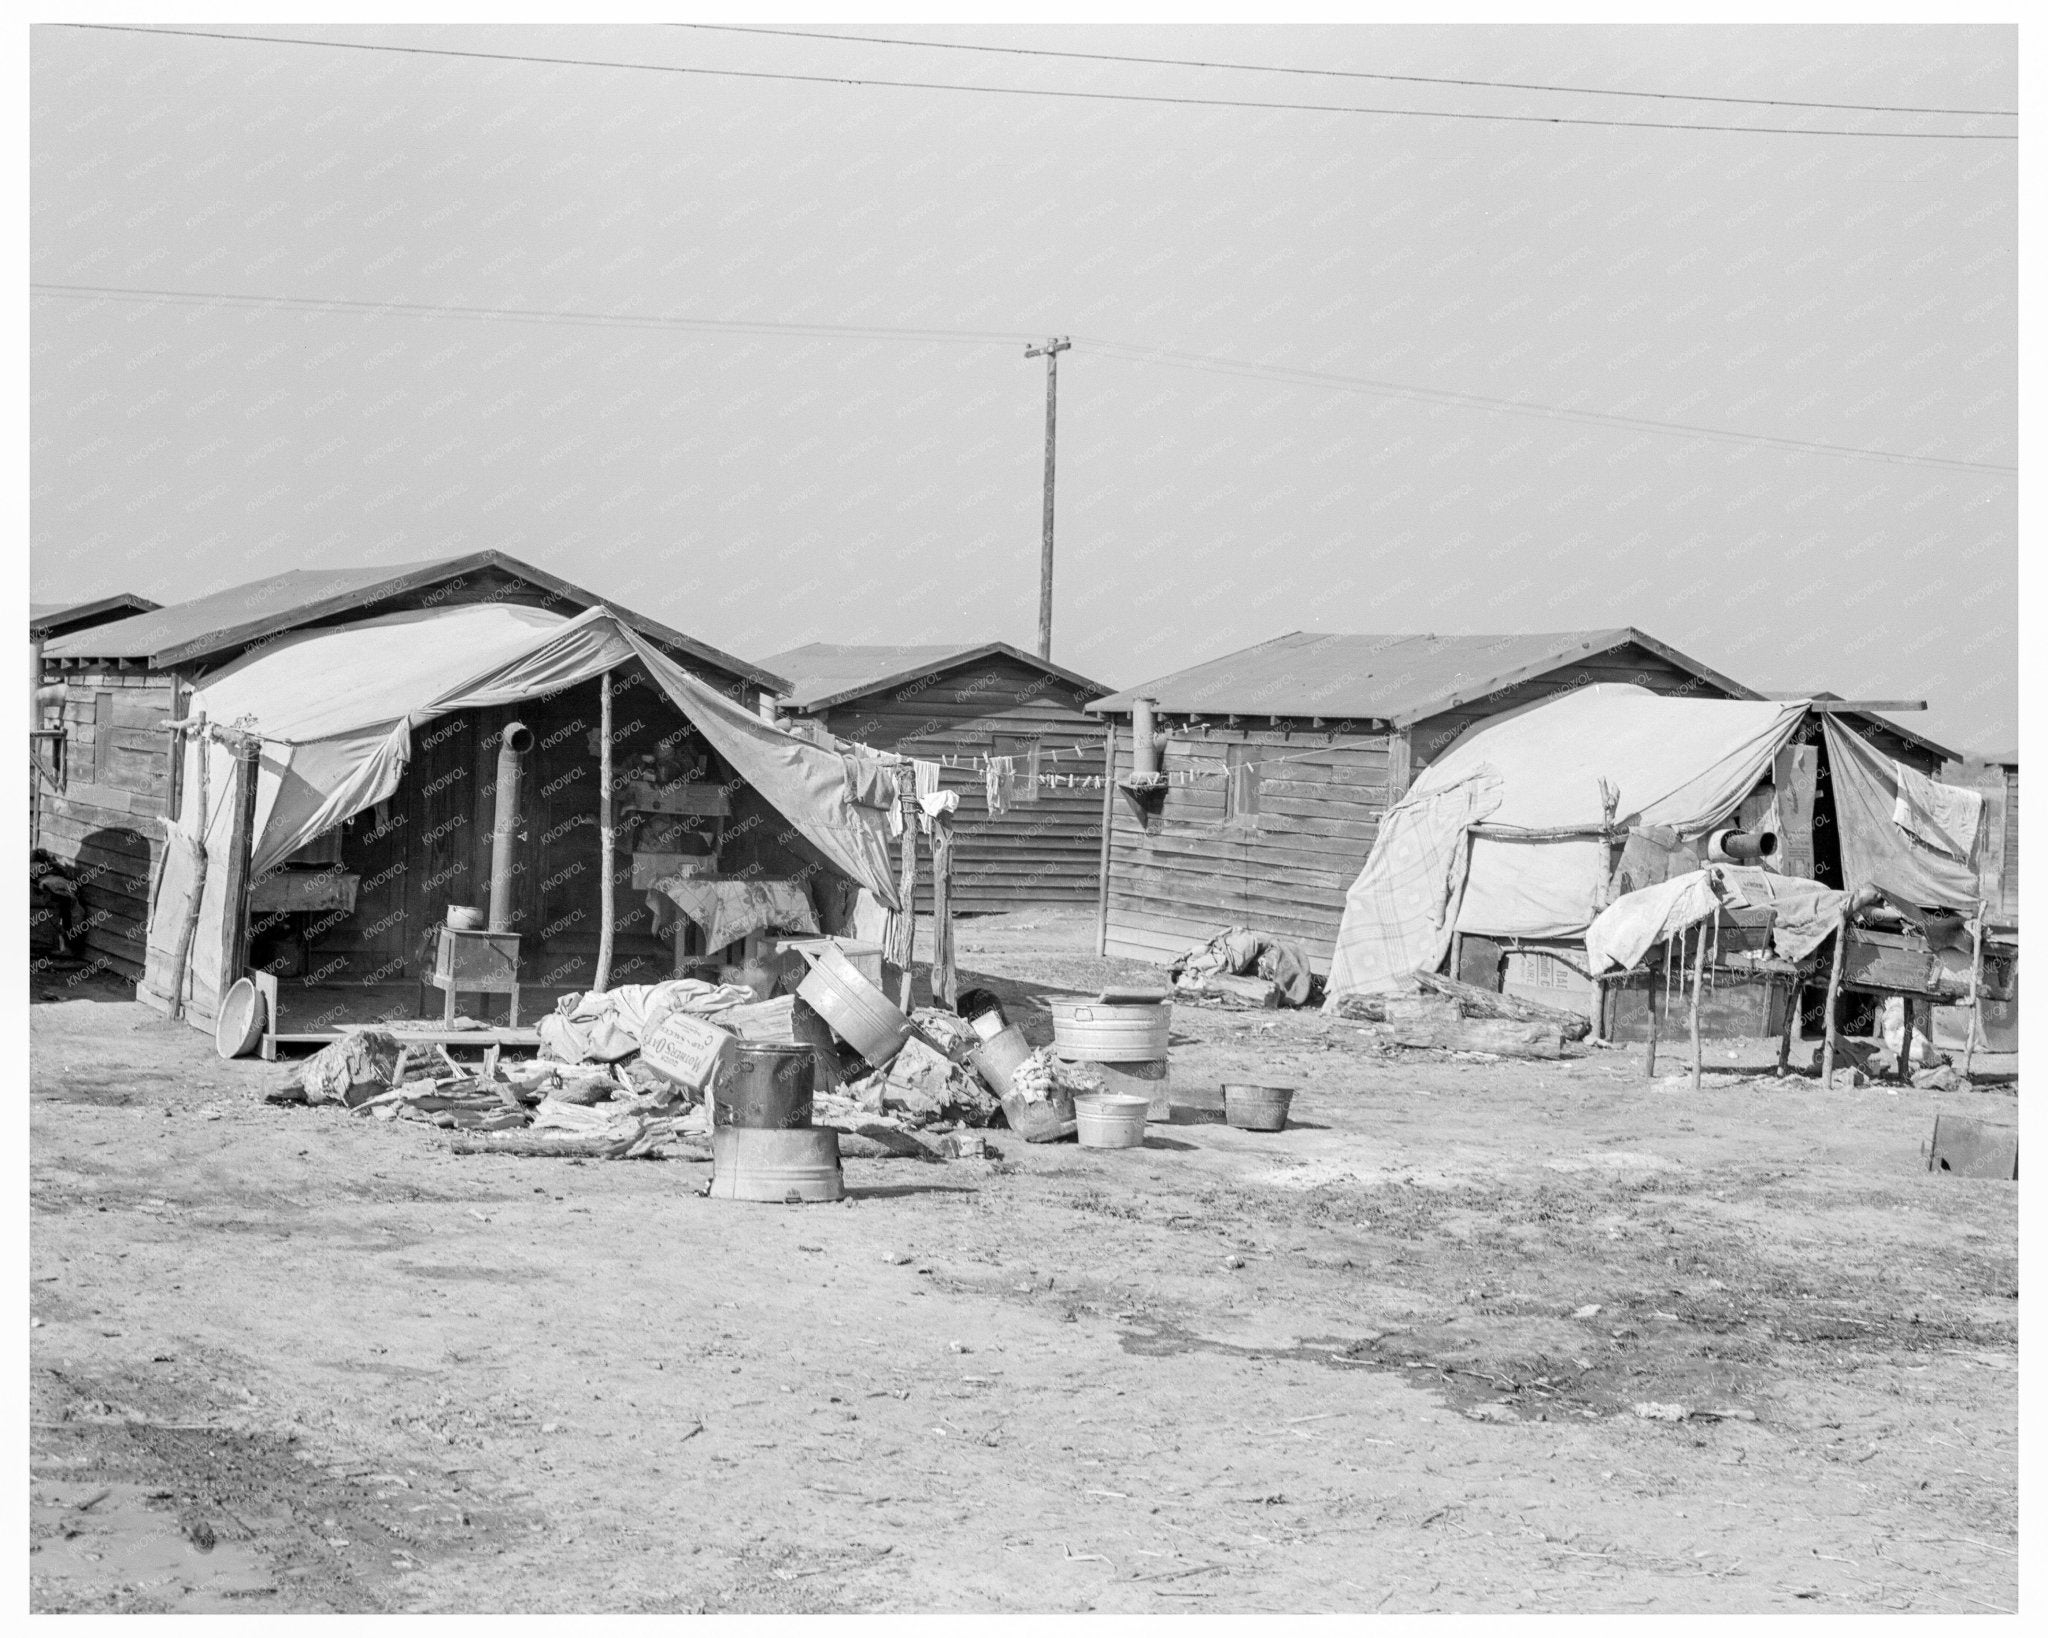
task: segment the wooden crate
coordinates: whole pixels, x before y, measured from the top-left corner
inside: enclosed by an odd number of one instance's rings
[[[1850,928],[1845,950],[1843,976],[1845,986],[1878,993],[1936,997],[1944,1002],[1966,999],[1970,990],[1972,957],[1968,946],[1932,951],[1920,934]],[[2017,947],[1987,942],[1983,949],[1982,994],[1991,1000],[2008,1001],[2016,998]]]
[[[1766,971],[1750,974],[1712,976],[1700,1002],[1702,1040],[1775,1039],[1782,1033],[1791,1001],[1793,975],[1780,971]],[[1662,973],[1656,972],[1606,986],[1606,1021],[1602,1032],[1607,1039],[1625,1042],[1647,1041],[1649,1034],[1649,1006],[1659,1007],[1658,1034],[1663,1043],[1683,1042],[1690,1037],[1690,988],[1673,983],[1666,1012]]]

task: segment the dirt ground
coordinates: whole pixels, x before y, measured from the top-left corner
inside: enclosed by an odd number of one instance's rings
[[[817,1611],[2012,1610],[2017,1593],[2017,1188],[1927,1173],[1922,1146],[1940,1109],[2016,1122],[2015,1064],[1972,1095],[1770,1081],[1770,1044],[1715,1051],[1705,1089],[1642,1079],[1640,1048],[1531,1064],[1379,1049],[1359,1025],[1308,1015],[1175,1007],[1172,1121],[1132,1152],[1029,1145],[998,1131],[996,1162],[848,1161],[846,1204],[787,1208],[702,1199],[707,1163],[456,1156],[434,1129],[260,1102],[282,1067],[216,1059],[209,1040],[101,987],[41,983],[32,1009],[32,1604],[40,1610]],[[1092,915],[1046,909],[961,924],[962,966],[1011,1001],[1157,972],[1094,959]],[[1216,1123],[1223,1079],[1296,1084],[1295,1125],[1267,1136]],[[1697,1413],[1655,1421],[1638,1404]]]

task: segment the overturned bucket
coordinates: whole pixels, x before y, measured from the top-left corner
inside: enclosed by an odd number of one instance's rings
[[[1226,1125],[1242,1129],[1256,1131],[1277,1131],[1285,1129],[1294,1089],[1287,1087],[1224,1083],[1223,1088]]]
[[[1111,1093],[1075,1098],[1074,1105],[1078,1142],[1083,1148],[1120,1148],[1141,1147],[1144,1143],[1149,1104],[1148,1099]]]

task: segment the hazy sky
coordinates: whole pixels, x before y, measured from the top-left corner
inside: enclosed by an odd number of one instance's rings
[[[505,550],[749,658],[805,641],[1035,640],[1045,372],[1022,339],[1072,334],[1061,368],[1056,660],[1120,686],[1287,631],[1508,631],[1634,625],[1757,687],[1930,698],[1924,732],[1978,750],[2017,741],[2015,476],[2016,420],[2016,143],[1585,127],[997,96],[162,37],[45,26],[32,46],[33,274],[42,284],[986,334],[985,342],[34,297],[33,595],[137,591],[167,602],[280,570]],[[2017,107],[2014,31],[2000,28],[952,28],[918,25],[851,33],[1739,97],[1984,109]],[[1846,129],[2012,131],[2016,120],[1733,105],[1075,61],[652,27],[231,28],[234,32],[804,74],[1598,118]],[[1979,464],[1933,467],[1633,430],[1232,373],[1242,363]],[[1145,348],[1229,363],[1223,370],[1142,357]]]

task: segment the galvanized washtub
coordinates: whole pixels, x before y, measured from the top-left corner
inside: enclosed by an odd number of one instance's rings
[[[871,1066],[879,1069],[895,1059],[912,1032],[911,1021],[831,943],[797,946],[811,968],[795,993]]]
[[[1087,1061],[1117,1063],[1167,1060],[1171,1010],[1169,1003],[1112,1003],[1056,998],[1047,1003],[1053,1015],[1055,1051],[1062,1057]]]

